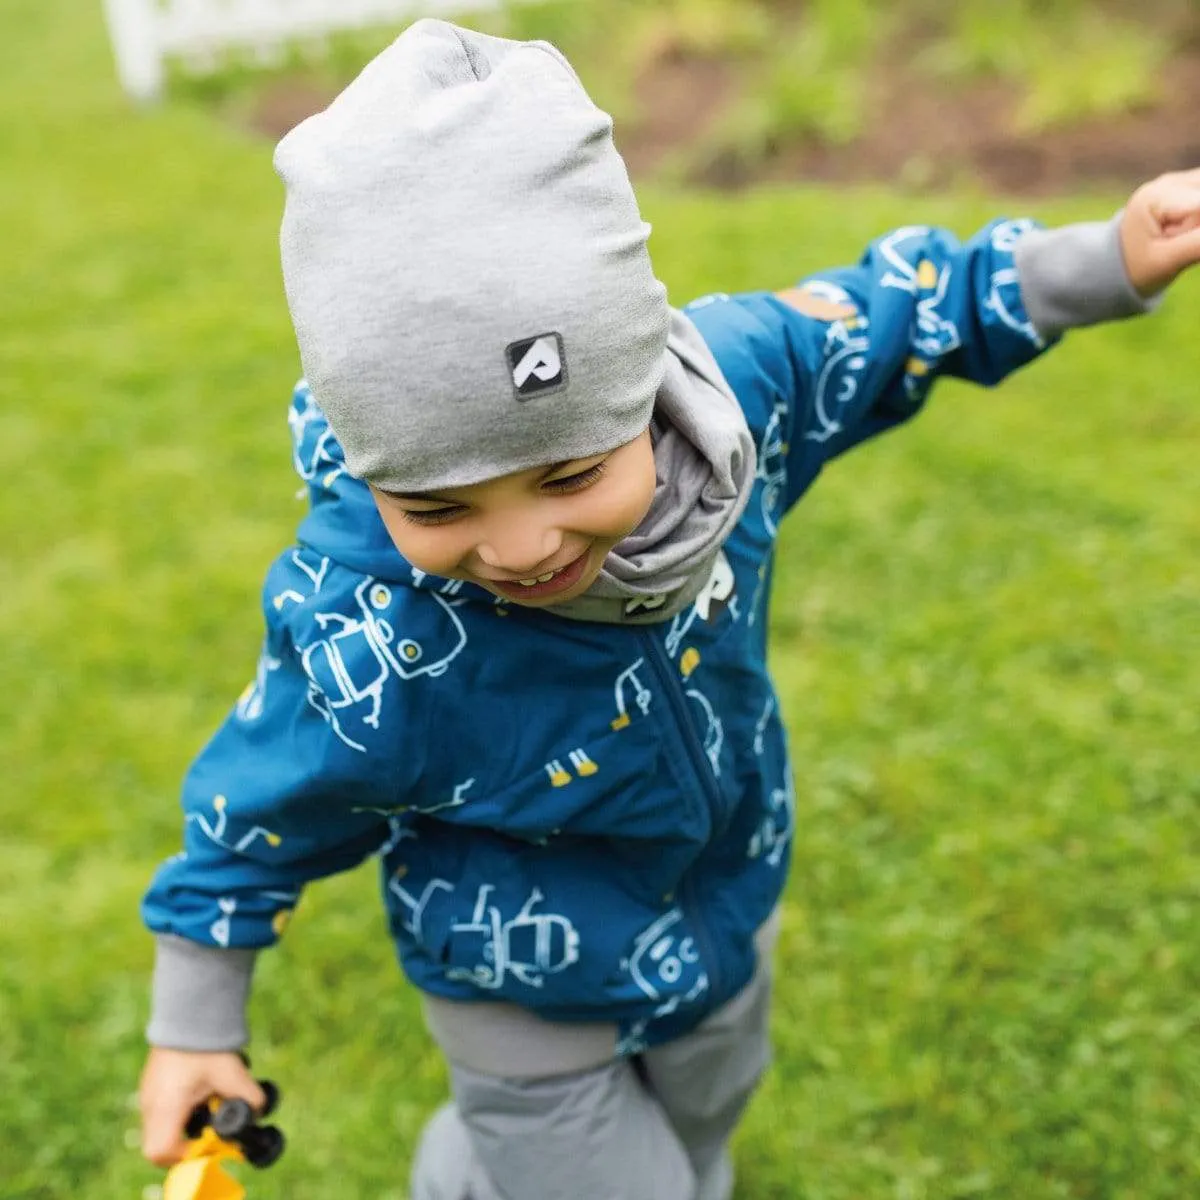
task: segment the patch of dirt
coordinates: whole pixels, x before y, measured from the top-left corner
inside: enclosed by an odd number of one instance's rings
[[[731,103],[737,92],[737,82],[732,65],[721,60],[689,58],[675,53],[661,58],[637,82],[635,94],[641,118],[631,130],[617,129],[617,140],[632,176],[644,177],[670,160],[672,155],[705,136]]]
[[[886,182],[920,192],[969,179],[987,188],[1015,195],[1042,195],[1089,187],[1130,187],[1164,171],[1200,166],[1200,47],[1192,46],[1179,54],[1164,73],[1161,103],[1143,111],[1090,120],[1032,135],[1013,132],[1019,94],[1004,83],[981,81],[956,89],[899,70],[879,69],[869,79],[871,126],[857,141],[841,146],[801,140],[773,147],[766,161],[748,162],[731,153],[715,156],[691,174],[696,182],[730,189],[765,181]],[[647,178],[696,151],[737,98],[743,84],[732,62],[667,53],[650,63],[635,85],[640,118],[617,129],[617,141],[635,178]],[[333,93],[305,80],[287,78],[271,82],[258,93],[244,119],[251,129],[274,140],[329,102]]]
[[[1164,171],[1200,166],[1200,51],[1178,57],[1164,74],[1161,103],[1141,111],[1091,119],[1034,134],[1014,132],[1019,93],[1008,85],[986,81],[950,91],[901,75],[873,80],[871,110],[876,115],[867,134],[850,146],[833,148],[813,145],[784,147],[759,173],[767,178],[892,182],[918,189],[942,186],[967,177],[990,189],[1013,194],[1041,195],[1099,186],[1130,187]]]
[[[270,82],[256,93],[243,120],[250,130],[276,141],[296,125],[327,106],[335,94],[331,89],[297,78],[284,77]]]

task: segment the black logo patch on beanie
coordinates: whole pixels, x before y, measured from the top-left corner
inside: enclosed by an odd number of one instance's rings
[[[547,332],[534,337],[514,342],[507,347],[506,355],[517,401],[523,401],[561,389],[567,384],[567,369],[562,336],[556,332]]]

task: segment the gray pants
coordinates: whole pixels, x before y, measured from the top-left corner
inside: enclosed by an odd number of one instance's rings
[[[439,1111],[427,1126],[418,1149],[412,1178],[412,1200],[730,1200],[734,1180],[727,1142],[769,1061],[768,1016],[770,988],[769,968],[763,963],[749,987],[682,1039],[648,1051],[635,1060],[615,1060],[568,1073],[522,1078],[486,1073],[450,1060],[453,1102]]]

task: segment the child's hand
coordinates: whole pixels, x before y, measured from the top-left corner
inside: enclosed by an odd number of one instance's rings
[[[1152,296],[1170,284],[1182,270],[1200,261],[1200,169],[1165,174],[1145,184],[1134,192],[1124,211],[1120,229],[1121,245],[1130,280],[1143,297]]]
[[[193,1109],[211,1096],[245,1099],[259,1113],[265,1106],[266,1098],[239,1055],[232,1052],[203,1053],[156,1048],[150,1051],[141,1079],[139,1098],[142,1120],[142,1152],[147,1159],[158,1166],[170,1166],[180,1159],[186,1146],[184,1128]]]

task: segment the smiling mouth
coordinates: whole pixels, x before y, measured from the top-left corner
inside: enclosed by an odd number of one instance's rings
[[[517,580],[508,582],[516,582],[521,586],[526,588],[531,587],[538,583],[545,583],[551,580],[555,575],[559,573],[557,569],[534,578]]]
[[[492,580],[488,581],[494,588],[515,599],[530,599],[559,593],[573,587],[583,575],[590,553],[586,551],[576,559],[559,570],[545,573],[527,580]]]

